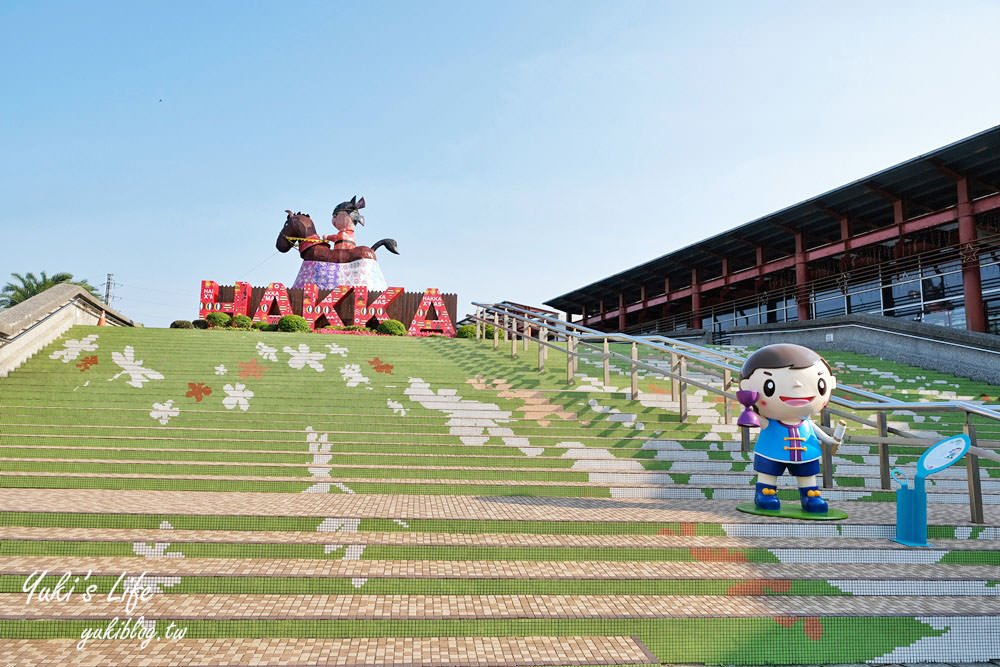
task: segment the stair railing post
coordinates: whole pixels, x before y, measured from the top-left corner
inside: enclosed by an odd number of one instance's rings
[[[573,350],[574,353],[572,358],[573,368],[574,375],[579,372],[579,358],[580,336],[578,335],[574,337]]]
[[[566,346],[567,360],[566,359],[567,367],[567,384],[572,386],[574,379],[574,364],[573,360],[574,342],[572,335],[567,334]]]
[[[540,372],[544,370],[545,354],[546,346],[541,342],[547,340],[547,331],[545,327],[542,327],[539,332],[538,355],[538,371]]]
[[[637,343],[633,340],[631,348],[631,387],[631,400],[637,400],[638,394],[638,367],[637,363],[638,359],[638,348]]]
[[[731,421],[730,404],[730,399],[725,395],[723,396],[724,418],[724,423],[728,425]],[[728,369],[724,369],[723,374],[723,391],[728,392],[732,379],[731,371]]]
[[[883,490],[887,490],[891,489],[889,463],[889,445],[887,441],[888,437],[887,415],[885,411],[879,411],[876,416],[880,440],[879,449],[880,485]]]
[[[528,340],[531,334],[531,327],[529,322],[527,319],[523,322],[522,329],[522,351],[527,353],[528,347]]]
[[[679,356],[674,352],[670,352],[671,360],[671,373],[676,374],[680,372]],[[676,377],[671,377],[671,400],[678,400],[679,390],[679,383]]]
[[[493,316],[494,326],[493,349],[498,351],[499,347],[499,334],[500,330],[499,317],[499,312],[494,312]]]
[[[610,361],[609,342],[607,336],[603,340],[603,383],[605,387],[610,386]]]
[[[687,385],[685,381],[686,377],[686,357],[680,357],[679,364],[679,373],[681,377],[681,380],[679,384],[679,399],[680,421],[682,423],[686,423],[688,414],[687,399],[687,392],[686,394]]]
[[[825,442],[821,442],[822,456],[822,464],[823,486],[826,489],[833,489],[833,473],[832,450],[833,446]],[[831,424],[830,412],[825,408],[821,412],[821,425],[829,428]]]
[[[979,456],[971,451],[966,454],[966,463],[969,492],[971,523],[984,524],[984,515],[980,473]],[[976,446],[975,426],[971,423],[971,413],[966,412],[964,430],[970,439],[972,446]]]
[[[509,318],[511,342],[511,359],[517,359],[517,320],[512,314]]]
[[[475,332],[477,341],[481,341],[483,337],[483,333],[482,329],[483,325],[480,319],[483,313],[483,309],[477,306],[476,311],[476,320],[475,325],[476,327]]]

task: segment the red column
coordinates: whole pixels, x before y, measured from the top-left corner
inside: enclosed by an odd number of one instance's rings
[[[691,296],[692,310],[691,329],[702,329],[701,312],[701,304],[700,283],[698,279],[698,273],[697,268],[692,268],[691,273]]]
[[[624,331],[626,326],[626,317],[624,297],[624,293],[620,292],[618,296],[619,313],[618,316],[618,331]]]
[[[963,289],[966,318],[966,329],[972,331],[985,332],[986,326],[982,290],[976,227],[969,196],[968,182],[966,178],[962,178],[957,181],[958,203],[958,226],[963,278]]]
[[[795,277],[796,287],[795,291],[796,297],[798,316],[798,321],[805,321],[810,319],[810,299],[807,285],[808,281],[808,274],[805,255],[803,233],[800,231],[794,233],[795,243]]]

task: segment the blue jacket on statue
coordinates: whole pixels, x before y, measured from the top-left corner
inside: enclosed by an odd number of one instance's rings
[[[766,428],[761,430],[755,443],[754,453],[764,458],[783,463],[799,463],[812,461],[821,458],[822,452],[820,443],[815,434],[812,423],[808,419],[802,421],[796,426],[789,426],[775,419],[770,419]]]

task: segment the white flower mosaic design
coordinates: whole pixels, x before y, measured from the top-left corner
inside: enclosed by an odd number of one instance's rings
[[[165,378],[159,371],[143,367],[143,360],[136,360],[134,356],[134,350],[132,346],[126,346],[122,353],[112,352],[112,359],[122,370],[111,378],[108,381],[114,381],[123,374],[127,374],[131,377],[127,384],[137,388],[142,388],[145,382],[153,380],[161,380]]]
[[[92,352],[98,350],[98,345],[93,342],[98,339],[98,334],[92,334],[80,339],[71,339],[64,341],[64,349],[53,352],[49,357],[51,359],[61,359],[65,363],[76,360],[82,352]]]
[[[313,455],[313,460],[308,469],[312,478],[320,480],[302,493],[329,493],[333,486],[347,494],[356,493],[344,484],[330,479],[331,470],[329,463],[332,457],[330,451],[331,445],[328,440],[328,433],[318,433],[309,425],[305,429],[309,450]],[[323,520],[317,528],[317,532],[340,534],[357,533],[360,527],[360,519],[331,517]],[[343,549],[343,560],[360,560],[365,550],[365,544],[355,544],[349,545],[332,543],[324,545],[324,553],[328,555]],[[361,588],[369,579],[362,577],[354,577],[351,584],[356,588]],[[409,527],[407,523],[398,519],[393,521],[405,529]]]
[[[231,410],[237,407],[246,412],[249,408],[249,399],[254,396],[254,392],[241,383],[238,383],[234,385],[228,384],[224,385],[223,389],[227,395],[223,400],[224,407]]]
[[[166,425],[170,419],[180,414],[180,409],[173,406],[172,398],[164,403],[153,403],[153,410],[149,413],[151,418],[158,421],[162,425]]]
[[[387,399],[387,404],[389,408],[393,410],[394,414],[401,416],[405,416],[407,412],[406,408],[400,403],[391,399]]]
[[[257,353],[266,360],[277,362],[277,348],[274,348],[267,345],[262,341],[258,341],[256,347]]]
[[[222,376],[227,374],[228,370],[222,363],[214,368],[216,375]]]
[[[340,346],[335,343],[331,343],[326,345],[326,347],[329,351],[331,355],[338,355],[345,358],[349,350],[345,347]]]
[[[306,365],[319,372],[325,371],[324,366],[320,363],[327,355],[321,352],[312,352],[307,344],[301,343],[296,350],[286,345],[282,350],[291,356],[288,361],[289,366],[294,369],[303,369]]]
[[[146,577],[130,576],[123,582],[123,591],[128,594],[136,585],[149,590],[156,594],[163,594],[165,589],[181,583],[181,578],[173,576],[160,576]],[[180,552],[166,552],[172,543],[159,542],[152,544],[136,541],[133,545],[133,551],[136,556],[151,558],[184,558],[184,554]],[[148,631],[154,630],[156,626],[156,619],[144,619],[136,622]],[[167,521],[163,521],[158,527],[162,530],[170,530],[174,527]]]
[[[347,387],[356,387],[362,384],[369,384],[371,380],[362,374],[360,365],[356,364],[348,364],[340,369],[340,371],[342,378],[345,382]]]

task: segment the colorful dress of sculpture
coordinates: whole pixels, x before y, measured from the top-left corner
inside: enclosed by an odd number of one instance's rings
[[[753,468],[758,474],[755,490],[755,507],[761,510],[780,510],[781,506],[777,493],[777,478],[786,471],[797,478],[802,508],[805,512],[819,514],[828,512],[828,504],[821,496],[816,477],[820,471],[821,441],[834,445],[839,442],[813,425],[808,417],[820,412],[827,404],[836,385],[836,380],[828,363],[813,350],[795,344],[775,344],[761,348],[748,357],[742,367],[738,400],[747,408],[738,419],[738,426],[762,428],[755,443]]]
[[[364,225],[364,219],[358,211],[365,206],[365,199],[354,197],[349,201],[338,204],[334,209],[332,223],[339,233],[320,237],[308,214],[286,210],[286,221],[276,240],[276,248],[283,253],[297,246],[303,263],[292,287],[300,288],[311,282],[321,289],[334,289],[342,285],[363,286],[375,291],[384,291],[388,285],[376,260],[375,250],[383,246],[392,253],[399,254],[394,239],[382,239],[370,247],[356,245],[354,234],[355,225]]]

